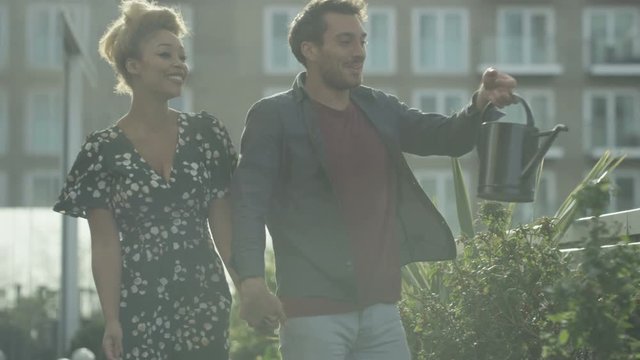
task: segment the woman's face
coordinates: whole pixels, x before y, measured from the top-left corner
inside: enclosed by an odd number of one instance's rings
[[[167,30],[158,30],[147,37],[140,45],[140,56],[136,59],[128,59],[127,68],[132,76],[132,92],[143,91],[155,94],[165,100],[180,96],[182,88],[188,73],[188,68],[185,62],[186,58],[183,45],[179,38],[174,34]]]

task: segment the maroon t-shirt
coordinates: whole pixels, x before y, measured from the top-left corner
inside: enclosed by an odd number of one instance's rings
[[[378,303],[395,303],[400,299],[401,281],[399,254],[399,242],[395,235],[395,195],[394,190],[395,174],[386,148],[377,131],[358,107],[352,103],[344,110],[339,111],[315,102],[313,106],[316,116],[314,120],[321,134],[330,178],[346,222],[353,258],[353,264],[356,276],[357,298],[355,303],[346,303],[324,298],[282,298],[284,309],[288,317],[334,314],[353,311]]]

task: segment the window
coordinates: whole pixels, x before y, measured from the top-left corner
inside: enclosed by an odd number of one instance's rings
[[[267,73],[276,74],[285,74],[298,72],[302,68],[291,51],[288,42],[288,30],[291,22],[300,9],[298,6],[277,6],[275,7],[269,7],[265,8],[264,17],[264,29],[263,33],[264,39],[264,68]]]
[[[24,197],[26,206],[51,206],[57,198],[61,189],[61,174],[54,170],[43,170],[41,171],[35,171],[27,175],[25,183]]]
[[[428,113],[437,113],[449,115],[462,109],[470,100],[467,92],[463,90],[417,90],[414,94],[414,100],[413,98],[414,107]]]
[[[429,9],[424,8],[413,11],[413,65],[414,71],[419,73],[442,72],[458,73],[467,70],[468,64],[468,14],[466,10],[449,8]]]
[[[367,56],[365,64],[365,68],[369,74],[389,74],[395,72],[396,68],[396,35],[395,12],[393,8],[383,7],[370,7],[368,10],[368,21],[364,24],[367,35]]]
[[[555,106],[553,92],[552,90],[538,89],[525,89],[518,89],[518,94],[526,101],[530,108],[532,113],[534,122],[537,128],[543,131],[551,129],[555,124]],[[503,121],[526,124],[526,113],[523,105],[519,103],[501,109],[505,114]]]
[[[27,148],[30,153],[42,155],[50,154],[57,155],[61,153],[62,149],[62,132],[63,128],[61,91],[59,89],[52,88],[48,89],[40,89],[31,91],[27,96],[26,106],[27,122],[26,140]]]
[[[61,69],[63,60],[62,37],[62,25],[60,16],[62,9],[67,10],[74,22],[75,30],[77,31],[78,39],[86,49],[88,48],[89,34],[89,12],[86,4],[60,5],[44,3],[34,3],[28,5],[27,12],[27,57],[30,65],[39,68]]]
[[[586,128],[585,132],[586,138],[585,145],[587,149],[596,149],[599,153],[606,148],[622,148],[631,155],[640,156],[640,99],[639,92],[635,90],[620,90],[594,90],[586,92],[585,101]]]
[[[32,66],[50,68],[61,68],[63,55],[62,50],[62,37],[60,25],[58,18],[57,7],[53,5],[38,3],[40,4],[29,4],[27,12],[27,35],[28,39],[27,44],[29,62]]]
[[[8,206],[8,185],[7,174],[3,172],[0,172],[0,207],[4,207]]]
[[[169,101],[169,107],[179,111],[188,113],[193,112],[193,93],[191,89],[187,87],[183,87],[182,92],[182,96],[174,98]]]
[[[613,63],[640,63],[640,9],[636,7],[611,7],[607,8],[593,8],[585,10],[585,34],[588,34],[589,51],[588,56],[592,64]]]
[[[556,125],[555,112],[555,100],[553,91],[548,89],[530,89],[525,88],[518,90],[519,95],[528,103],[532,113],[535,126],[541,131],[547,131],[552,129]],[[500,121],[510,122],[526,124],[526,113],[524,107],[519,103],[504,108],[500,110],[506,114]],[[563,154],[563,149],[558,146],[558,141],[556,140],[548,152],[546,157],[561,157]],[[542,137],[539,142],[544,141],[545,137]]]
[[[455,192],[453,180],[453,175],[451,171],[424,171],[418,170],[416,173],[416,178],[423,189],[446,220],[454,234],[459,234],[460,230],[457,212]],[[462,173],[466,184],[469,184],[467,173]]]
[[[9,107],[8,109],[9,104],[7,92],[3,89],[0,89],[0,154],[7,153],[9,145],[8,143],[9,139]]]
[[[545,216],[553,216],[557,210],[556,182],[556,178],[554,173],[544,169],[543,166],[543,172],[540,178],[539,184],[535,190],[535,198],[533,203],[516,203],[512,217],[512,225],[525,224],[529,224],[538,218]]]
[[[626,169],[616,169],[612,174],[612,181],[615,186],[612,194],[610,206],[610,211],[620,211],[638,208],[640,207],[640,172]]]
[[[506,7],[498,10],[498,49],[499,63],[521,65],[549,64],[555,61],[554,44],[555,32],[553,10],[548,8],[538,8]]]
[[[0,4],[0,68],[1,68],[8,63],[9,46],[8,37],[8,33],[9,29],[8,22],[9,20],[7,6]]]

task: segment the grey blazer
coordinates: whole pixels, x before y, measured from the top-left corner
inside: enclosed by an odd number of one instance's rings
[[[231,190],[233,217],[232,266],[242,278],[264,276],[265,223],[272,238],[275,253],[278,294],[282,296],[305,297],[325,297],[338,300],[353,300],[355,295],[355,277],[345,223],[328,175],[322,141],[319,131],[314,125],[310,100],[304,90],[305,73],[300,73],[289,91],[260,100],[249,110],[241,143],[240,160],[232,181]],[[452,233],[445,221],[416,181],[404,157],[403,152],[425,156],[432,155],[461,156],[473,149],[480,121],[478,112],[472,104],[450,117],[437,114],[427,114],[403,104],[395,97],[371,88],[360,86],[351,91],[351,99],[365,114],[377,130],[387,148],[397,175],[397,236],[400,242],[402,264],[419,261],[431,261],[453,259],[456,254]]]

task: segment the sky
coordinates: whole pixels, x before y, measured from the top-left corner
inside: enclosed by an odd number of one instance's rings
[[[61,235],[62,215],[55,213],[49,208],[0,208],[0,225],[3,230],[0,236],[0,302],[2,302],[2,290],[13,293],[16,283],[21,285],[23,294],[27,295],[41,286],[45,286],[50,289],[59,289],[61,266]],[[84,288],[93,288],[90,264],[90,242],[88,225],[85,219],[77,220],[79,239],[78,243],[79,265],[79,287]]]

